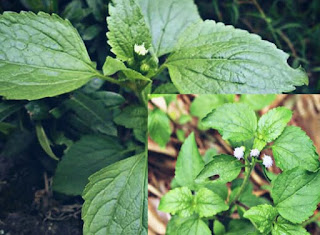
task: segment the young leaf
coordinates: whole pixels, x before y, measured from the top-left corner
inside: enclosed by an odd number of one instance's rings
[[[158,143],[160,147],[165,147],[166,145],[169,141],[171,134],[170,121],[166,113],[165,113],[159,109],[151,110],[148,116],[148,131],[151,138],[153,140],[157,143]]]
[[[276,140],[272,146],[273,155],[277,166],[283,170],[288,170],[299,166],[307,170],[312,171],[316,171],[319,167],[319,157],[316,152],[315,146],[313,144],[312,140],[307,136],[305,132],[298,127],[292,126],[287,126],[283,132]]]
[[[192,190],[194,187],[194,181],[196,177],[203,168],[204,166],[204,162],[198,150],[196,142],[194,133],[191,133],[185,141],[182,146],[177,159],[175,173],[175,178],[177,182],[180,186],[187,186],[191,188]]]
[[[313,214],[317,207],[317,205],[320,201],[320,193],[319,189],[320,181],[320,171],[313,173],[297,167],[290,170],[286,171],[279,175],[273,182],[273,187],[271,193],[275,205],[280,215],[286,219],[293,223],[301,223]]]
[[[113,0],[109,5],[109,13],[110,15],[107,19],[108,27],[110,31],[107,34],[108,42],[112,48],[111,51],[116,55],[118,59],[126,61],[134,57],[134,45],[144,45],[146,49],[150,48],[152,43],[151,35],[148,26],[147,26],[143,15],[141,9],[136,0]]]
[[[213,227],[214,231],[213,231],[215,235],[224,235],[226,233],[225,226],[218,220],[214,220],[214,224]]]
[[[147,166],[147,158],[144,154],[140,154],[115,163],[105,168],[90,176],[89,181],[83,193],[83,197],[85,201],[82,210],[82,218],[84,221],[83,233],[88,235],[95,234],[138,234],[147,235],[147,184],[146,180]]]
[[[257,119],[256,115],[252,109],[245,104],[241,104],[237,103],[238,104],[227,104],[220,106],[207,115],[202,121],[203,126],[210,128],[217,129],[222,136],[226,140],[230,139],[234,141],[241,141],[253,138],[257,127]]]
[[[159,57],[172,51],[178,40],[180,36],[190,25],[199,21],[200,17],[196,6],[192,0],[165,0],[161,1],[149,0],[137,0],[140,6],[146,21],[150,29],[152,36],[153,46],[155,50],[156,55]]]
[[[229,155],[227,155],[221,154],[223,155],[215,156],[213,160],[206,164],[202,170],[196,178],[196,182],[200,183],[203,182],[210,177],[218,175],[220,177],[213,182],[217,183],[225,183],[230,182],[236,178],[239,174],[243,165],[241,162],[234,157]]]
[[[43,150],[53,159],[59,161],[59,159],[53,152],[51,148],[49,139],[48,138],[41,123],[37,123],[39,124],[36,124],[36,134],[39,142]]]
[[[53,182],[53,189],[59,192],[72,195],[81,195],[82,192],[85,186],[88,182],[88,178],[90,175],[107,166],[125,158],[128,152],[121,146],[115,138],[108,137],[88,136],[83,136],[80,140],[70,147],[70,148],[59,163],[56,170]]]
[[[164,64],[168,67],[171,79],[177,88],[181,93],[195,93],[199,94],[220,93],[280,93],[294,90],[295,86],[299,86],[308,83],[308,79],[306,74],[301,68],[295,69],[291,68],[287,63],[288,55],[275,47],[272,43],[262,40],[258,35],[250,34],[247,31],[236,29],[232,26],[226,26],[222,23],[217,23],[209,20],[191,25],[181,36],[176,49]]]
[[[169,222],[167,226],[166,235],[182,235],[180,234],[187,235],[193,235],[197,234],[206,235],[210,235],[212,234],[207,224],[202,220],[196,216],[193,216],[185,218],[180,217],[176,216],[173,216],[171,220]]]
[[[173,214],[177,214],[182,217],[188,217],[192,215],[194,211],[193,206],[193,196],[189,188],[187,187],[179,187],[181,188],[176,188],[170,191],[162,197],[158,208],[160,211],[167,212]]]
[[[229,207],[221,197],[207,188],[201,188],[196,194],[194,198],[194,202],[195,212],[197,212],[198,213],[200,217],[209,217],[214,215],[222,211],[228,210]]]
[[[272,228],[273,223],[276,218],[278,214],[277,209],[270,205],[258,205],[260,206],[253,207],[248,210],[244,213],[244,217],[250,220],[261,233],[265,234],[269,234]]]
[[[284,107],[279,107],[271,110],[267,113],[265,114],[259,119],[257,133],[258,131],[258,138],[268,143],[274,140],[279,136],[280,136],[287,124],[290,120],[292,116],[292,111]]]
[[[274,224],[274,226],[272,230],[272,235],[281,235],[285,234],[294,235],[298,234],[301,235],[309,235],[311,234],[307,232],[305,228],[304,228],[300,225],[291,223],[280,216]]]
[[[240,102],[248,104],[252,109],[256,111],[260,110],[269,105],[276,99],[276,95],[274,94],[266,94],[268,95],[259,94],[255,95],[251,94],[252,95],[241,95],[240,100]]]
[[[37,14],[30,12],[23,12],[19,13],[9,12],[5,12],[0,17],[0,66],[1,70],[0,87],[0,94],[10,99],[26,99],[31,100],[54,96],[74,90],[82,86],[98,74],[95,68],[89,57],[84,44],[79,35],[68,20],[64,20],[55,14],[51,15],[41,12]]]

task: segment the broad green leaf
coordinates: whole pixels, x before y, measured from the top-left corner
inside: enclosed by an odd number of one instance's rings
[[[287,126],[284,130],[280,136],[276,140],[272,146],[272,150],[273,154],[276,164],[280,169],[284,170],[288,170],[299,166],[307,170],[312,171],[316,171],[319,167],[319,157],[313,144],[312,140],[307,136],[305,132],[298,127],[292,126]]]
[[[253,207],[248,210],[244,213],[244,217],[250,220],[261,233],[266,234],[270,233],[273,223],[276,218],[278,214],[277,209],[270,205],[258,205],[260,206]]]
[[[176,216],[173,216],[171,220],[169,222],[167,226],[166,235],[199,235],[210,235],[212,234],[207,224],[202,220],[196,216],[195,216],[184,218]]]
[[[198,150],[196,142],[194,133],[191,133],[185,141],[182,146],[177,159],[175,171],[175,178],[177,182],[180,186],[187,186],[191,188],[192,190],[194,187],[194,181],[196,177],[204,167],[204,162]]]
[[[114,107],[122,105],[125,101],[125,98],[120,94],[114,92],[104,91],[99,91],[91,94],[91,96],[94,100],[98,100],[102,102],[106,107]]]
[[[54,96],[74,90],[82,86],[98,74],[95,68],[89,57],[84,44],[79,35],[68,20],[64,20],[55,14],[51,15],[41,12],[37,14],[30,12],[23,12],[19,13],[9,12],[5,12],[0,18],[0,69],[1,73],[0,84],[0,94],[9,99],[26,99],[31,100]]]
[[[126,157],[128,151],[123,148],[114,137],[85,136],[83,136],[80,140],[70,147],[70,148],[59,163],[56,170],[53,182],[53,189],[59,192],[72,195],[81,195],[82,192],[85,186],[88,182],[88,177],[92,174],[105,167]]]
[[[156,87],[156,89],[151,93],[156,94],[177,94],[178,92],[178,91],[174,85],[173,83],[168,82]]]
[[[208,183],[202,184],[198,186],[201,187],[205,187],[209,189],[215,193],[216,194],[220,196],[223,200],[227,200],[228,196],[228,188],[226,184],[224,183],[214,182],[208,181]]]
[[[141,45],[144,43],[145,49],[150,49],[152,42],[150,31],[145,21],[145,19],[141,11],[141,9],[136,0],[113,0],[109,5],[109,13],[110,15],[107,20],[109,31],[107,34],[108,40],[109,45],[112,47],[111,51],[116,55],[118,59],[125,61],[134,58],[134,44]]]
[[[198,213],[200,217],[209,217],[223,211],[228,210],[229,207],[221,197],[217,194],[206,188],[201,188],[196,194],[194,198],[194,204],[195,212],[197,212]]]
[[[123,109],[121,113],[116,116],[115,116],[114,120],[116,124],[123,126],[127,128],[137,129],[141,129],[146,130],[147,126],[148,111],[145,107],[137,105],[130,105]]]
[[[239,174],[243,165],[241,162],[234,157],[229,155],[227,155],[221,154],[223,155],[216,156],[207,164],[204,167],[197,177],[195,181],[199,183],[203,182],[210,177],[219,175],[218,179],[214,180],[214,182],[218,183],[225,183],[230,182],[236,178]]]
[[[174,215],[177,214],[182,217],[188,217],[192,215],[194,211],[193,204],[193,196],[190,189],[187,187],[179,187],[181,188],[176,188],[170,191],[162,197],[158,208],[161,211],[170,213]]]
[[[229,103],[234,101],[234,95],[201,95],[197,97],[196,97],[192,103],[190,107],[190,113],[200,119],[204,118],[204,117],[214,109],[218,108],[217,107],[226,103]]]
[[[59,161],[59,159],[53,152],[51,148],[51,144],[47,136],[41,123],[37,123],[36,126],[36,132],[38,140],[43,150],[53,159]]]
[[[0,104],[0,122],[4,120],[11,115],[19,110],[23,107],[23,103],[14,101],[2,101]]]
[[[260,110],[269,105],[276,99],[276,95],[274,94],[269,94],[265,95],[261,94],[254,95],[250,94],[252,95],[241,95],[240,100],[240,102],[248,104],[252,109],[256,111]]]
[[[208,20],[191,25],[181,36],[175,51],[170,56],[165,64],[169,70],[171,79],[180,93],[212,94],[213,93],[277,93],[286,92],[294,90],[296,86],[300,86],[308,83],[308,78],[305,72],[301,68],[295,69],[291,68],[287,63],[288,55],[282,51],[276,48],[274,44],[263,40],[258,35],[250,34],[245,30],[236,29],[232,26],[226,26],[222,23],[218,23]]]
[[[171,52],[176,44],[180,36],[190,25],[199,21],[200,17],[195,4],[193,0],[164,0],[160,1],[156,0],[137,0],[140,6],[143,13],[145,19],[150,29],[152,37],[152,41],[155,52],[158,57]]]
[[[84,222],[83,233],[87,235],[106,234],[136,234],[147,235],[147,180],[147,158],[144,154],[140,154],[115,163],[105,168],[90,176],[89,181],[83,193],[83,197],[85,201],[82,210],[82,218]]]
[[[226,233],[225,226],[218,220],[214,220],[214,224],[213,227],[214,231],[213,231],[215,235],[224,235]]]
[[[278,107],[271,110],[265,114],[259,119],[257,133],[258,131],[258,139],[260,139],[268,143],[274,140],[279,136],[280,136],[287,124],[290,120],[292,116],[292,111],[284,107]]]
[[[305,228],[298,224],[293,224],[280,216],[274,224],[272,231],[272,235],[308,235],[311,234],[307,232]]]
[[[257,127],[257,118],[255,113],[250,107],[245,104],[240,104],[227,104],[220,106],[207,115],[202,121],[203,126],[210,128],[217,129],[224,139],[228,140],[229,138],[233,141],[242,141],[247,140],[253,138]]]
[[[150,138],[160,145],[160,147],[165,147],[168,142],[169,142],[171,134],[170,121],[166,113],[165,113],[159,109],[151,110],[148,116],[148,130]]]
[[[249,220],[241,219],[234,219],[230,221],[227,227],[225,235],[234,235],[247,234],[245,235],[252,233],[256,231],[255,227],[250,222]]]
[[[77,119],[84,124],[83,125],[97,133],[100,133],[113,136],[117,136],[117,131],[116,127],[112,121],[112,112],[106,109],[103,104],[94,100],[87,95],[83,93],[79,92],[75,92],[71,97],[66,103],[66,106],[76,113]],[[71,123],[72,126],[75,123]]]
[[[320,182],[320,171],[313,173],[297,167],[290,170],[286,171],[279,175],[273,182],[273,187],[271,193],[275,205],[277,209],[281,216],[293,223],[300,223],[307,219],[311,216],[316,209],[317,205],[320,201],[320,192],[319,188]]]

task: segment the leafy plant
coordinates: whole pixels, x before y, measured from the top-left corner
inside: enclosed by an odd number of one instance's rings
[[[190,134],[183,144],[177,159],[174,182],[170,191],[161,198],[159,210],[171,213],[173,216],[167,227],[167,234],[221,234],[310,234],[303,228],[319,216],[311,217],[320,201],[320,192],[317,187],[320,182],[319,165],[319,157],[311,140],[299,127],[287,126],[292,116],[292,111],[284,107],[279,107],[272,109],[258,119],[253,109],[244,103],[228,103],[219,106],[213,110],[202,120],[202,124],[206,127],[218,130],[222,136],[234,149],[234,156],[224,154],[212,156],[209,163],[205,163],[198,150],[194,134]],[[252,193],[253,188],[249,181],[252,171],[258,164],[262,168],[266,178],[271,184],[271,201],[255,197]],[[277,175],[273,175],[266,169],[273,165],[273,158],[261,151],[272,150],[275,163],[283,172]],[[240,219],[233,219],[232,215],[237,210]],[[244,179],[238,177],[241,171],[244,176]],[[226,183],[231,183],[230,192]]]

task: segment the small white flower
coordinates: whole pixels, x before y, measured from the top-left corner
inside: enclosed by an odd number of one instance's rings
[[[234,157],[235,157],[239,160],[243,158],[244,154],[245,148],[244,146],[240,146],[242,147],[238,147],[234,149]]]
[[[139,55],[143,56],[147,54],[148,52],[148,51],[145,47],[145,43],[144,43],[141,45],[135,44],[134,47],[135,54],[136,53]]]
[[[271,157],[267,155],[264,155],[263,160],[263,165],[268,168],[269,166],[270,168],[273,164],[273,161]]]
[[[253,157],[258,157],[260,153],[261,152],[257,149],[252,149],[250,152],[250,156]]]

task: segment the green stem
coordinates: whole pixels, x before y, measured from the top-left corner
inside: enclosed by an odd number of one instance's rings
[[[110,77],[102,75],[101,73],[97,73],[96,76],[97,77],[103,80],[107,81],[111,83],[116,84],[120,86],[122,86],[122,83],[119,81]]]
[[[302,224],[303,227],[305,227],[310,224],[314,222],[318,221],[318,220],[320,217],[320,212],[317,213],[317,214],[307,220],[303,223]]]
[[[236,195],[233,199],[233,200],[229,202],[230,209],[234,205],[241,195],[245,189],[249,181],[250,177],[250,175],[255,165],[255,158],[251,158],[253,159],[251,164],[250,165],[245,167],[245,177],[241,186],[240,185],[240,189]],[[246,165],[248,164],[247,159],[246,161]],[[248,158],[244,158],[246,159]]]

